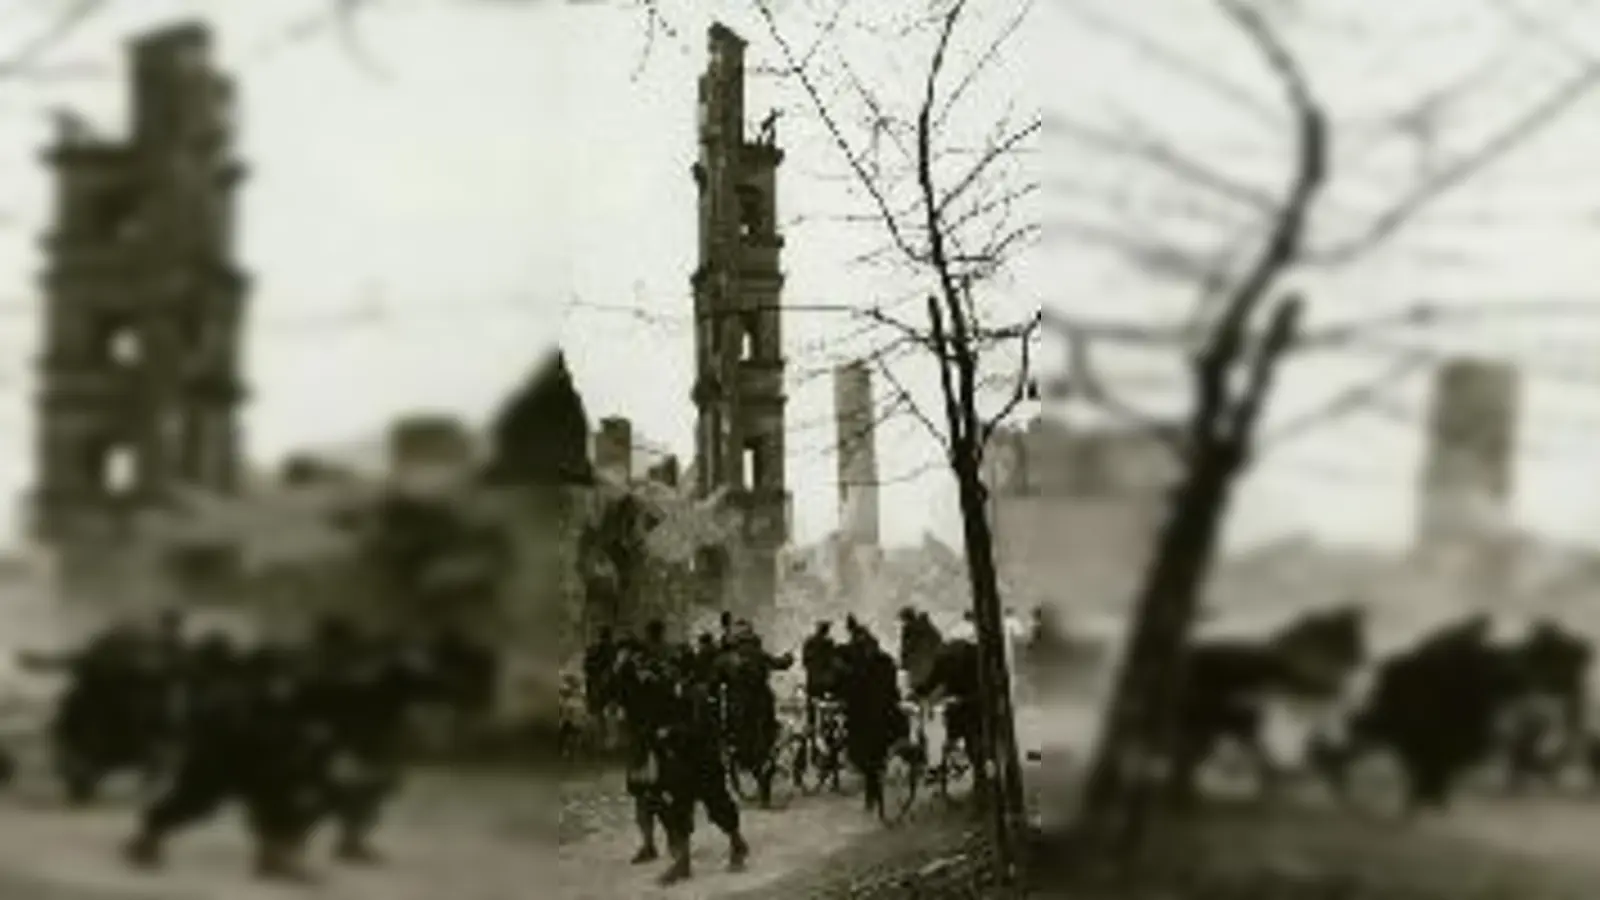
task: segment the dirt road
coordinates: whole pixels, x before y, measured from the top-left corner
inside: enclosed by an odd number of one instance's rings
[[[539,883],[557,859],[556,793],[552,784],[520,779],[424,776],[416,780],[383,833],[381,847],[391,859],[388,865],[367,869],[336,868],[327,860],[325,839],[315,867],[327,876],[324,883],[301,893],[259,883],[249,877],[249,849],[235,813],[175,841],[165,870],[151,873],[129,871],[117,850],[132,828],[134,811],[126,798],[113,798],[91,810],[66,810],[35,785],[0,801],[0,900],[34,897],[73,900],[260,898],[302,896],[365,900],[418,900],[448,896],[462,900],[492,900],[527,895],[526,885]]]
[[[858,795],[795,798],[781,810],[745,810],[746,829],[754,850],[747,872],[725,872],[726,844],[717,831],[703,824],[697,835],[695,880],[668,890],[653,884],[662,866],[630,867],[635,838],[619,775],[603,772],[579,776],[477,775],[433,771],[415,773],[379,836],[390,861],[380,868],[354,869],[334,865],[327,856],[330,835],[322,835],[314,862],[325,881],[302,892],[260,884],[250,879],[248,847],[236,816],[230,815],[177,841],[165,871],[138,874],[124,867],[116,850],[133,825],[133,807],[126,797],[83,812],[64,810],[46,785],[33,778],[0,797],[0,900],[204,900],[311,897],[333,900],[508,900],[535,897],[557,900],[612,900],[623,896],[665,900],[785,900],[789,897],[905,897],[888,876],[953,855],[968,823],[930,805],[908,826],[889,831],[860,808]],[[1377,870],[1395,870],[1402,859],[1424,860],[1425,870],[1470,878],[1474,884],[1522,885],[1539,872],[1543,888],[1511,895],[1523,900],[1568,896],[1600,898],[1600,859],[1591,836],[1600,832],[1600,798],[1573,789],[1556,796],[1505,797],[1479,790],[1448,814],[1409,825],[1320,814],[1315,826],[1275,822],[1271,812],[1248,811],[1208,834],[1205,855],[1224,859],[1241,846],[1276,842],[1270,851],[1293,866],[1335,869],[1361,856],[1379,860]],[[1079,749],[1055,738],[1083,728],[1058,717],[1031,716],[1024,723],[1025,743],[1046,749],[1045,764],[1031,767],[1030,790],[1037,814],[1046,823],[1063,818],[1070,804],[1070,776]]]
[[[152,874],[128,870],[117,854],[134,821],[133,799],[124,793],[88,810],[64,810],[47,785],[30,781],[0,799],[0,900],[252,900],[290,896],[353,900],[526,900],[614,900],[618,898],[712,898],[743,894],[826,863],[832,856],[884,832],[883,825],[860,809],[858,796],[798,798],[779,811],[745,810],[746,831],[754,852],[745,873],[725,872],[726,843],[714,829],[701,825],[695,855],[696,879],[673,889],[658,889],[653,882],[663,864],[635,867],[627,864],[636,847],[630,810],[618,775],[603,772],[565,781],[521,775],[465,775],[434,771],[415,774],[384,825],[378,844],[389,859],[381,868],[351,868],[334,864],[327,855],[332,835],[322,835],[314,862],[323,882],[303,891],[258,883],[249,877],[249,848],[235,813],[174,841],[167,867]]]

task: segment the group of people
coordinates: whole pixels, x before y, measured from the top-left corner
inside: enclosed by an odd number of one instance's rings
[[[1175,800],[1193,800],[1198,769],[1225,738],[1256,754],[1264,788],[1272,789],[1279,773],[1263,741],[1268,698],[1294,698],[1302,709],[1322,709],[1324,716],[1311,732],[1306,759],[1338,796],[1346,795],[1355,762],[1375,750],[1390,753],[1402,770],[1405,806],[1412,811],[1447,807],[1468,772],[1491,762],[1502,767],[1512,787],[1534,780],[1554,780],[1570,763],[1583,763],[1600,782],[1600,748],[1585,719],[1593,642],[1552,620],[1532,621],[1515,640],[1498,635],[1494,618],[1477,613],[1446,622],[1408,647],[1377,659],[1369,659],[1364,612],[1354,604],[1307,612],[1265,638],[1193,638],[1186,653],[1168,783]]]
[[[287,645],[266,643],[246,647],[217,632],[190,641],[178,616],[167,614],[153,631],[123,624],[101,633],[80,651],[53,658],[30,657],[25,664],[64,671],[69,680],[51,727],[57,768],[74,799],[87,801],[101,779],[121,769],[140,769],[157,792],[141,811],[137,830],[125,847],[126,859],[142,868],[160,865],[169,838],[234,801],[243,806],[256,849],[256,872],[264,878],[303,881],[311,877],[303,859],[308,839],[316,825],[331,818],[340,826],[336,857],[352,863],[378,860],[368,839],[400,781],[404,730],[409,711],[425,701],[466,708],[482,702],[493,664],[479,649],[456,634],[420,641],[361,633],[353,624],[333,617],[322,621],[307,641]]]
[[[1586,766],[1594,778],[1600,779],[1600,757],[1586,716],[1589,671],[1594,654],[1593,642],[1552,620],[1535,621],[1517,641],[1496,639],[1491,616],[1473,615],[1443,625],[1406,650],[1379,661],[1371,687],[1343,720],[1340,728],[1318,735],[1312,746],[1314,762],[1338,793],[1345,790],[1351,762],[1376,747],[1393,752],[1406,778],[1408,808],[1415,810],[1446,807],[1468,771],[1494,759],[1502,763],[1511,788],[1536,780],[1554,781],[1571,762]]]
[[[908,735],[910,723],[903,705],[897,660],[883,648],[874,633],[851,615],[845,621],[846,637],[842,642],[835,642],[829,621],[820,621],[802,646],[802,658],[805,671],[806,727],[814,733],[818,726],[820,704],[836,702],[843,716],[845,761],[862,776],[865,805],[874,810],[883,804],[883,778],[891,748]]]
[[[651,620],[640,635],[620,637],[605,627],[584,653],[583,670],[587,707],[593,721],[604,722],[612,709],[620,712],[627,738],[628,776],[641,841],[635,863],[658,860],[656,825],[665,832],[670,862],[660,880],[670,884],[691,877],[690,849],[697,807],[704,807],[709,821],[727,836],[731,868],[743,868],[751,850],[741,830],[740,813],[729,787],[729,767],[754,776],[762,804],[770,802],[776,744],[781,736],[772,674],[792,667],[793,654],[772,655],[749,622],[721,615],[721,634],[701,633],[693,642],[667,640],[664,622]],[[892,749],[909,736],[910,722],[900,686],[902,670],[916,700],[945,700],[947,733],[978,754],[977,665],[975,645],[962,639],[945,641],[924,615],[908,608],[902,612],[902,655],[898,661],[854,615],[846,618],[843,640],[835,638],[831,621],[820,621],[799,648],[806,700],[806,728],[817,729],[822,706],[835,703],[843,719],[846,762],[862,776],[866,806],[877,809],[883,802],[883,778]],[[932,644],[916,637],[922,627],[932,629]]]
[[[600,721],[613,709],[621,711],[627,733],[628,761],[627,786],[633,799],[641,843],[633,861],[638,865],[658,860],[657,825],[665,832],[671,863],[660,879],[669,885],[691,876],[690,849],[697,807],[703,806],[710,821],[728,837],[731,869],[743,868],[750,850],[741,830],[740,811],[730,792],[727,765],[747,766],[760,783],[764,799],[770,799],[770,773],[765,764],[778,732],[776,699],[771,686],[771,673],[791,666],[792,658],[771,655],[749,623],[723,613],[721,636],[702,634],[694,644],[669,641],[662,621],[649,621],[641,635],[618,638],[609,628],[602,629],[584,657],[585,686],[590,712]]]

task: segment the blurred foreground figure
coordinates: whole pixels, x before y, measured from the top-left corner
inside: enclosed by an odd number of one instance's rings
[[[80,804],[92,801],[103,779],[117,772],[134,768],[142,773],[147,784],[155,784],[166,774],[181,738],[184,697],[193,674],[191,658],[182,635],[182,620],[175,613],[164,614],[153,632],[132,622],[117,623],[96,634],[80,651],[55,654],[23,653],[18,662],[29,670],[65,672],[68,682],[49,724],[53,764],[71,802]]]
[[[301,882],[310,880],[303,861],[305,837],[327,803],[326,776],[331,750],[326,726],[307,717],[309,686],[288,652],[263,647],[219,675],[189,715],[184,734],[184,754],[168,788],[143,811],[137,832],[124,849],[129,862],[141,867],[158,867],[163,861],[165,843],[172,834],[208,818],[229,801],[240,802],[256,845],[256,873],[264,878]]]
[[[230,801],[242,804],[257,848],[256,871],[261,877],[302,882],[311,879],[304,863],[305,846],[315,825],[330,817],[338,827],[337,859],[367,864],[380,858],[368,843],[381,811],[400,786],[402,741],[408,712],[420,701],[453,698],[453,683],[441,660],[407,644],[360,638],[345,622],[325,621],[310,647],[297,650],[262,646],[247,656],[232,655],[226,647],[208,646],[203,654],[205,675],[187,691],[180,758],[168,787],[144,809],[138,831],[125,848],[128,860],[141,867],[159,866],[168,837],[210,817]]]
[[[1313,744],[1312,758],[1337,792],[1344,793],[1349,765],[1372,749],[1388,749],[1398,757],[1407,781],[1409,811],[1440,809],[1449,804],[1464,773],[1504,751],[1513,787],[1530,777],[1554,777],[1583,744],[1583,695],[1592,651],[1588,642],[1549,622],[1539,622],[1527,638],[1508,647],[1491,641],[1491,617],[1479,614],[1450,624],[1428,635],[1415,646],[1382,662],[1366,702],[1350,717],[1343,745],[1324,740]]]

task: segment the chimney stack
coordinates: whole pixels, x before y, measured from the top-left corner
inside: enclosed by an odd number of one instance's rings
[[[620,484],[626,484],[632,481],[633,469],[633,434],[630,420],[622,417],[608,417],[601,420],[599,430],[594,443],[594,463],[596,470]]]

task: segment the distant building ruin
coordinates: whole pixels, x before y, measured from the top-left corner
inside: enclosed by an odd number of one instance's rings
[[[625,485],[631,482],[634,476],[633,451],[633,431],[631,421],[625,418],[613,416],[601,419],[598,431],[594,434],[592,456],[594,469],[599,474],[610,479],[616,484]]]
[[[649,467],[646,474],[647,479],[667,487],[678,488],[681,476],[678,457],[674,455],[667,455]]]
[[[184,24],[143,35],[131,42],[132,136],[121,141],[98,138],[74,115],[61,116],[56,142],[44,155],[55,175],[54,225],[44,239],[46,304],[37,411],[37,480],[31,499],[31,527],[38,541],[62,552],[115,542],[125,537],[134,513],[163,504],[177,486],[228,494],[236,491],[240,476],[239,411],[247,396],[239,360],[248,280],[234,260],[234,195],[245,170],[231,155],[234,128],[232,83],[213,68],[211,35],[201,24]]]
[[[1150,554],[1178,474],[1176,456],[1164,442],[1145,431],[1100,429],[1079,430],[1059,421],[1040,417],[1024,426],[996,432],[985,455],[985,482],[990,491],[990,512],[997,560],[1008,604],[1019,608],[1041,603],[1069,603],[1077,611],[1119,612],[1130,600]]]
[[[1459,359],[1442,364],[1435,378],[1427,436],[1427,446],[1419,478],[1417,549],[1426,557],[1438,560],[1456,558],[1495,568],[1492,564],[1510,531],[1510,507],[1513,496],[1517,424],[1520,411],[1520,377],[1514,366],[1502,362]]]
[[[726,559],[708,555],[702,562],[709,589],[728,606],[757,610],[775,603],[778,555],[790,534],[790,497],[786,485],[784,368],[779,294],[784,279],[779,265],[783,241],[776,224],[776,171],[784,156],[776,145],[770,116],[754,141],[746,135],[744,85],[744,40],[725,27],[716,23],[709,28],[709,64],[699,83],[699,158],[692,170],[698,188],[699,264],[692,277],[696,331],[696,378],[692,398],[697,410],[695,488],[703,497],[723,490],[744,515],[743,549]]]
[[[876,450],[876,428],[879,418],[873,396],[871,373],[865,360],[857,360],[837,367],[834,374],[839,513],[840,587],[846,596],[856,596],[871,577],[881,555],[880,528],[879,472]]]
[[[413,414],[399,419],[390,427],[388,440],[389,480],[392,486],[405,490],[437,491],[454,489],[474,477],[479,460],[479,442],[469,427],[459,417],[443,414]]]
[[[838,367],[835,371],[835,414],[836,418],[840,530],[851,542],[865,546],[879,546],[880,540],[879,477],[876,450],[876,427],[878,418],[872,392],[871,374],[865,361],[858,360]]]

